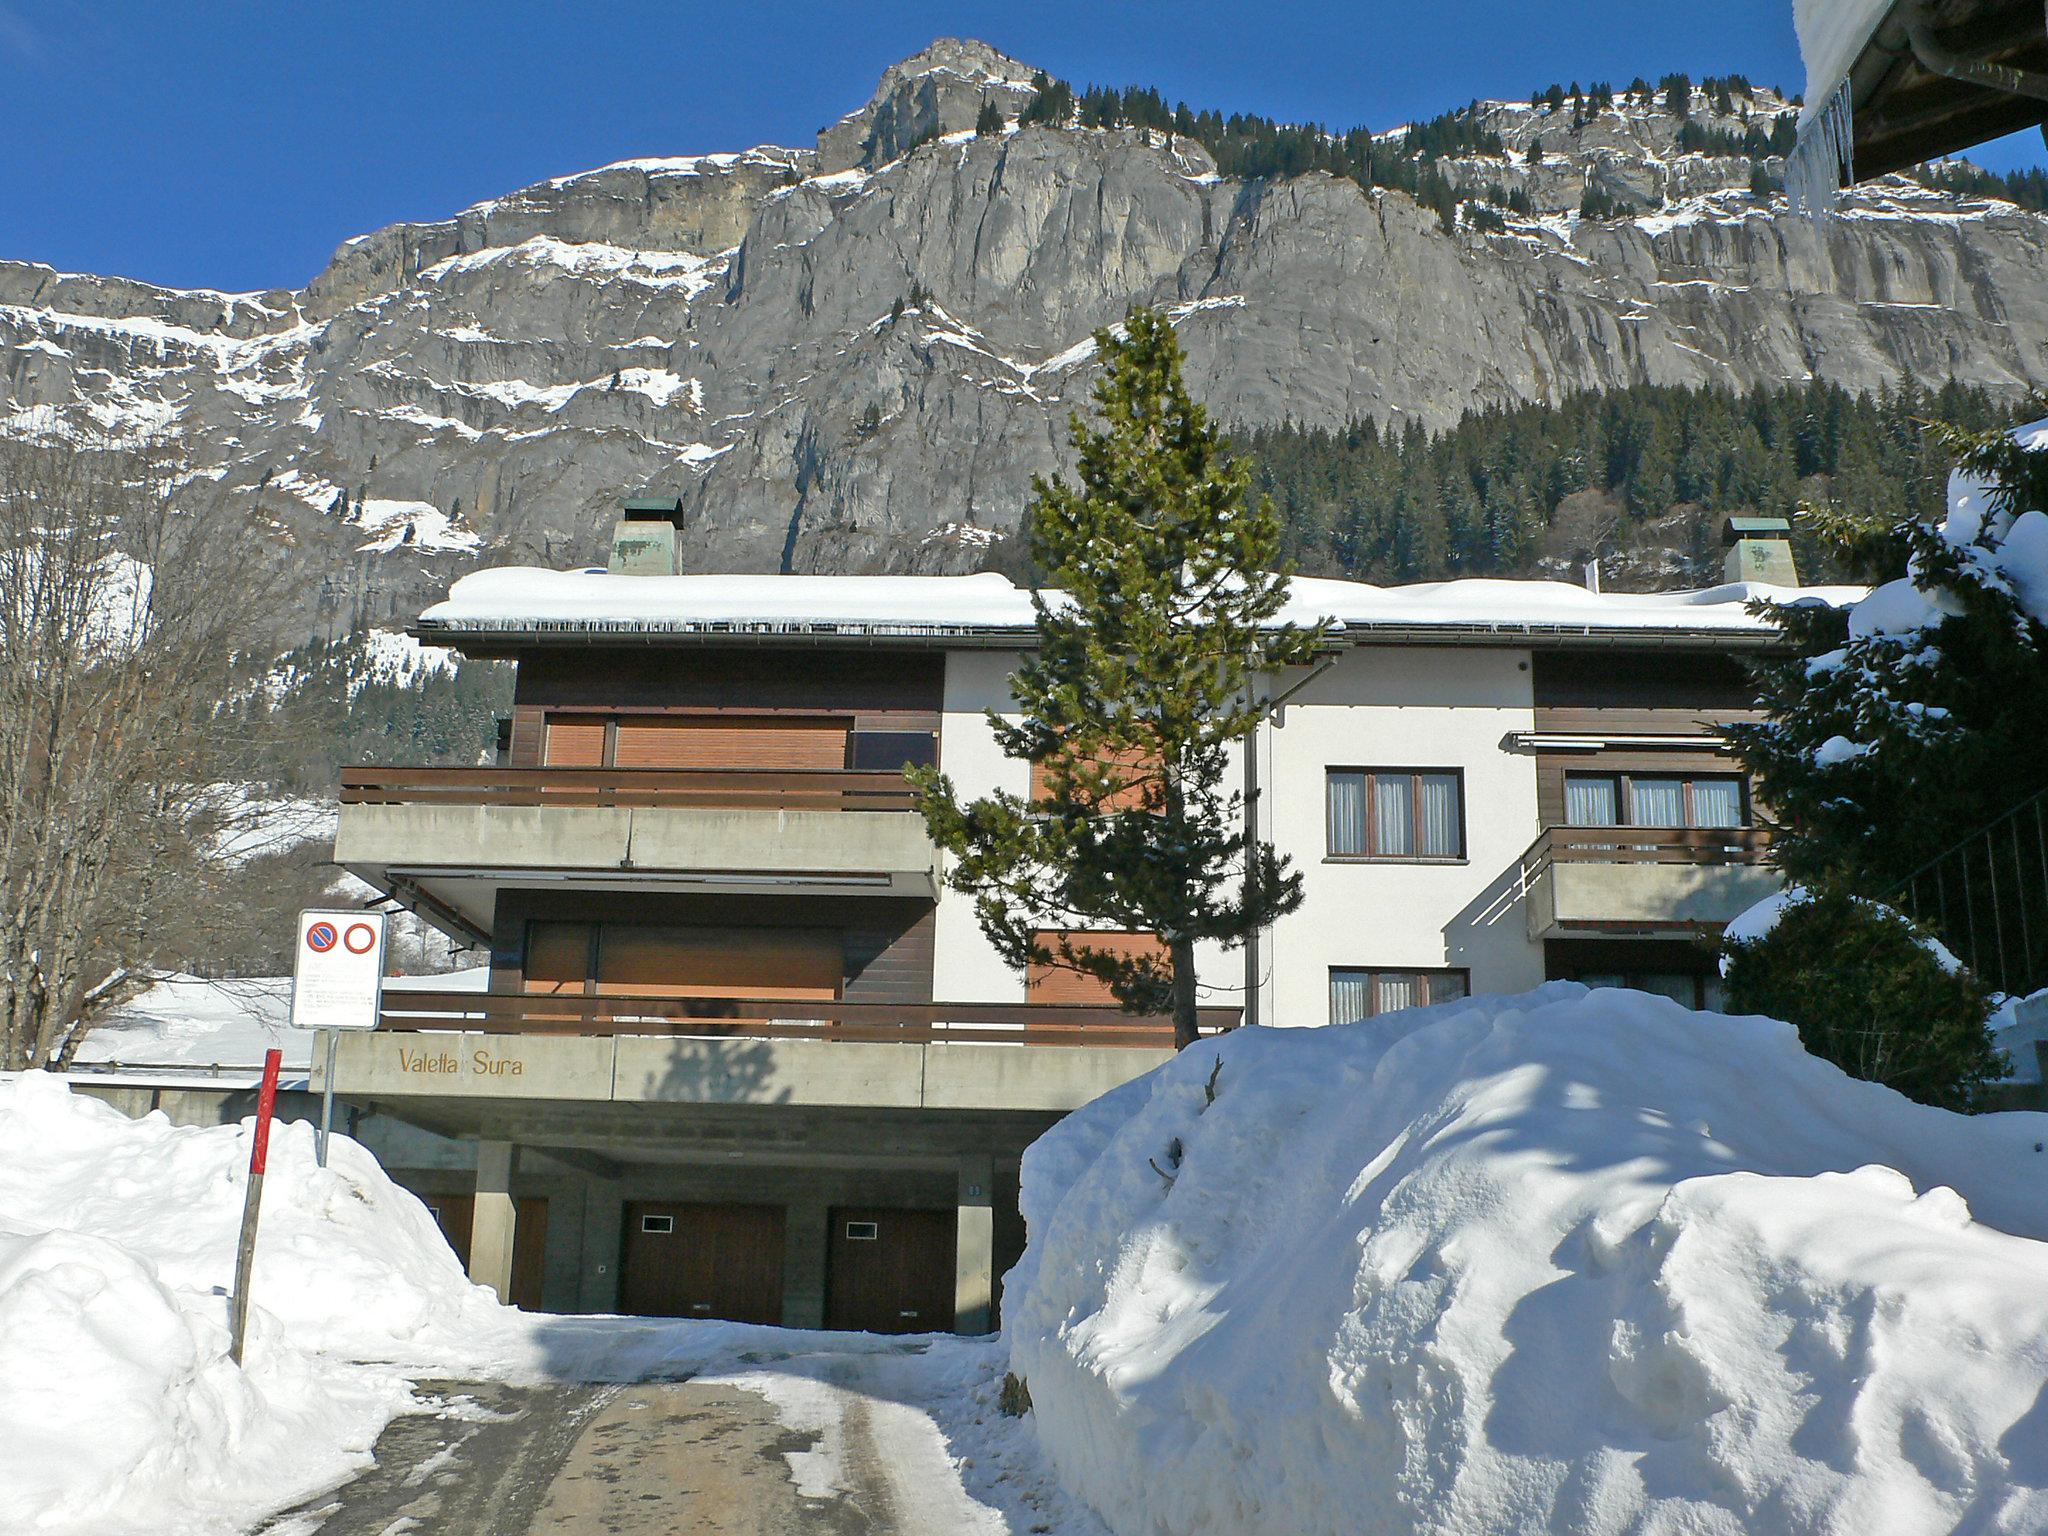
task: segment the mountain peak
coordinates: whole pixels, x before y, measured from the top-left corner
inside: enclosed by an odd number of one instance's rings
[[[991,100],[1011,118],[1033,94],[1033,67],[1004,55],[986,43],[970,39],[940,38],[917,54],[886,69],[870,102],[825,130],[818,139],[822,171],[831,172],[859,167],[868,168],[896,159],[924,137],[972,128],[984,102]]]

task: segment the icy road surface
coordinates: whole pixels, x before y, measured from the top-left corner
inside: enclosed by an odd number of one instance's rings
[[[753,1349],[691,1380],[616,1384],[439,1382],[421,1384],[422,1412],[394,1420],[376,1445],[375,1465],[355,1480],[265,1524],[260,1536],[682,1536],[868,1536],[1002,1536],[1024,1532],[1095,1536],[1103,1529],[1002,1453],[1016,1422],[989,1424],[975,1395],[961,1392],[992,1345],[920,1338],[886,1346],[864,1336],[835,1351],[823,1335],[805,1334],[799,1354]]]

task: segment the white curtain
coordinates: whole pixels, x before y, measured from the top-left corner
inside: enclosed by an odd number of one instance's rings
[[[1454,858],[1462,856],[1458,776],[1454,774],[1424,774],[1421,779],[1421,802],[1422,818],[1420,851],[1424,856]]]
[[[1383,857],[1412,857],[1416,851],[1413,794],[1413,776],[1408,774],[1380,774],[1375,779],[1374,809],[1377,837],[1374,852]]]
[[[1366,775],[1358,772],[1333,772],[1328,775],[1328,829],[1329,853],[1333,855],[1359,855],[1367,852],[1365,841],[1366,807],[1365,791]]]
[[[1335,1024],[1350,1023],[1367,1017],[1371,1014],[1370,973],[1362,970],[1333,969],[1330,974],[1330,1023]]]
[[[1709,828],[1741,826],[1741,797],[1739,781],[1731,778],[1703,778],[1693,782],[1694,825]]]
[[[1567,774],[1565,780],[1566,825],[1577,827],[1611,826],[1619,823],[1617,782],[1611,775]]]
[[[1377,1013],[1387,1013],[1415,1006],[1420,1002],[1418,977],[1411,973],[1390,973],[1379,974],[1377,986]]]
[[[1677,779],[1637,778],[1631,780],[1631,825],[1643,827],[1678,828],[1686,825],[1683,781]]]

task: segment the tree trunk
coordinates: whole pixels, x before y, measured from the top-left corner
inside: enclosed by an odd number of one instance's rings
[[[1194,945],[1192,939],[1177,937],[1171,941],[1174,1042],[1177,1051],[1194,1043],[1198,1037],[1197,1016],[1197,990]]]

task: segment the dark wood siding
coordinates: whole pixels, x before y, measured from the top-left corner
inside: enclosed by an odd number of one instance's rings
[[[656,925],[707,930],[747,929],[824,932],[836,935],[842,947],[842,995],[849,1000],[869,1002],[932,1002],[934,907],[930,901],[886,897],[644,894],[510,889],[499,893],[493,937],[493,987],[502,991],[523,991],[530,924],[586,924]],[[560,965],[550,961],[550,980]]]
[[[688,709],[757,712],[773,710],[822,710],[854,714],[865,726],[869,717],[914,718],[935,729],[943,698],[944,659],[941,653],[865,652],[744,648],[729,649],[615,650],[602,648],[530,651],[520,657],[515,694],[516,705],[597,709]]]
[[[1540,715],[1545,709],[1652,710],[1687,708],[1707,711],[1746,710],[1754,705],[1754,691],[1740,660],[1730,655],[1691,651],[1538,651],[1532,657],[1534,703]]]
[[[623,768],[768,770],[840,769],[846,767],[848,720],[843,718],[626,715],[617,719],[614,765]]]
[[[1540,733],[1594,737],[1705,737],[1722,725],[1758,718],[1753,687],[1738,657],[1687,651],[1537,651],[1532,658],[1535,729]],[[1567,752],[1546,751],[1537,753],[1538,815],[1545,826],[1564,824],[1564,778],[1568,771],[1686,774],[1741,774],[1733,755],[1702,746],[1666,749],[1618,748]]]

